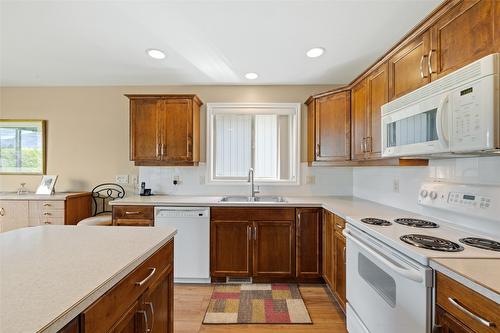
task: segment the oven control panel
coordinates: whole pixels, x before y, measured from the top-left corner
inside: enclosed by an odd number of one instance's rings
[[[443,209],[474,216],[495,219],[500,215],[499,203],[500,195],[500,186],[484,186],[457,184],[438,182],[429,182],[422,185],[419,192],[418,201],[420,205]]]

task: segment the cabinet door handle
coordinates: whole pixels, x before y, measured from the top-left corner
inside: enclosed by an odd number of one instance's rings
[[[161,146],[161,156],[164,157],[165,155],[165,144],[162,143]]]
[[[141,286],[145,284],[155,273],[156,272],[156,268],[154,267],[150,267],[152,268],[148,268],[151,270],[149,275],[141,281],[140,282],[136,282],[135,285],[137,286]]]
[[[1,208],[0,209],[0,216],[5,216],[5,211],[3,207]]]
[[[479,322],[485,326],[490,327],[495,327],[495,323],[489,321],[484,319],[470,311],[461,305],[456,299],[449,297],[448,296],[448,301],[455,307],[472,318]]]
[[[160,156],[160,145],[159,142],[156,146],[156,156],[158,160]]]
[[[145,305],[149,306],[151,314],[151,328],[149,328],[148,327],[147,332],[151,332],[153,330],[154,326],[155,319],[154,310],[154,306],[152,302],[146,302]]]
[[[372,142],[372,138],[371,136],[366,139],[369,140],[369,145],[368,143],[369,148],[367,148],[367,152],[371,152],[373,151]]]
[[[422,55],[420,62],[420,75],[422,79],[427,78],[428,76],[424,74],[423,70],[423,66],[424,60],[427,56],[428,55]]]
[[[257,240],[257,228],[255,227],[253,227],[253,233],[254,237],[253,235],[254,240]]]
[[[148,323],[148,321],[147,312],[143,310],[139,311],[138,312],[138,313],[143,315],[143,317],[145,324],[145,329],[146,327],[145,331],[146,333],[149,332]]]
[[[343,262],[345,265],[346,261],[346,248],[344,245],[343,252]]]
[[[433,74],[434,72],[432,68],[432,53],[436,50],[431,49],[429,52],[428,57],[428,62],[429,74]]]
[[[248,240],[252,240],[252,227],[250,226],[247,227],[247,232]]]
[[[319,156],[321,155],[321,151],[320,148],[321,148],[320,144],[317,144],[316,147],[316,155]]]

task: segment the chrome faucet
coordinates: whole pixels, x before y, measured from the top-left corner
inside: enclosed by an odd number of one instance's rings
[[[255,191],[254,178],[254,169],[252,168],[250,168],[248,174],[248,178],[247,183],[248,181],[251,185],[251,193],[250,198],[251,196],[251,201],[255,201],[255,195],[256,193],[260,193],[260,191],[256,190]]]

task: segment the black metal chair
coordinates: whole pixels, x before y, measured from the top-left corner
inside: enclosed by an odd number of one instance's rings
[[[112,225],[112,209],[108,202],[115,200],[115,199],[122,199],[125,195],[125,191],[123,187],[117,184],[113,183],[104,183],[97,186],[92,190],[93,210],[93,216],[83,220],[78,223],[79,226],[108,226]]]

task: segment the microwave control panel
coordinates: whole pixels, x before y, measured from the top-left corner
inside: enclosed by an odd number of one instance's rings
[[[474,147],[480,145],[482,137],[482,120],[480,112],[481,109],[479,96],[481,85],[477,82],[455,90],[452,94],[452,103],[453,113],[452,117],[453,139],[453,144],[459,147]]]
[[[442,209],[479,217],[494,219],[500,215],[499,203],[497,202],[500,197],[500,187],[496,186],[484,186],[457,184],[438,182],[425,183],[421,186],[418,197],[418,202],[420,205]]]

